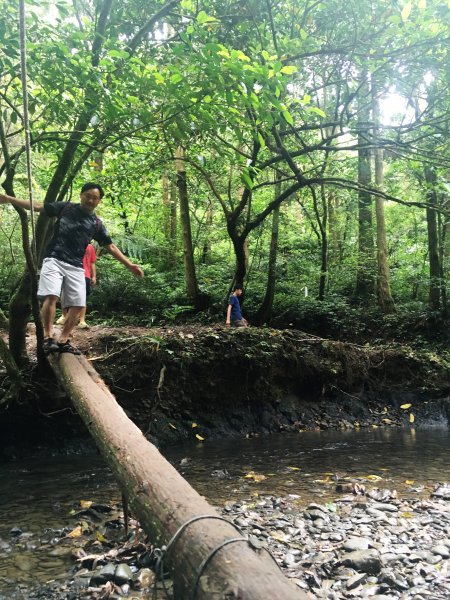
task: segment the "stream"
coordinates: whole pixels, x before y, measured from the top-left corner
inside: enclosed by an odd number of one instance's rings
[[[336,498],[336,482],[357,481],[366,486],[395,489],[401,497],[429,496],[432,486],[439,482],[450,482],[450,430],[443,428],[377,428],[359,431],[335,430],[276,435],[189,444],[164,449],[163,454],[208,501],[218,506],[253,495],[293,496],[305,507],[312,501],[323,504]],[[46,537],[46,531],[70,526],[73,522],[70,512],[79,509],[80,500],[89,500],[99,504],[112,504],[120,501],[120,493],[112,475],[98,454],[85,456],[52,457],[0,464],[0,600],[14,598],[21,586],[46,584],[50,580],[65,581],[72,559],[67,552],[50,555],[39,552],[39,540]],[[19,549],[8,544],[15,528],[29,535],[29,542]]]

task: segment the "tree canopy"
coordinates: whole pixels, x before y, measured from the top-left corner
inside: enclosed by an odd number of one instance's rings
[[[105,262],[102,287],[97,295],[97,309],[106,313],[138,304],[148,323],[172,317],[189,305],[213,306],[217,316],[233,279],[245,286],[247,307],[262,323],[275,313],[297,311],[311,299],[378,306],[386,313],[414,301],[439,312],[446,312],[449,268],[449,67],[450,4],[441,0],[292,0],[198,1],[86,0],[50,2],[26,1],[28,84],[35,195],[44,202],[76,198],[83,181],[99,181],[108,192],[100,212],[119,246],[144,263],[148,277],[142,286],[127,280],[129,300],[113,301],[123,283],[112,265]],[[8,194],[27,195],[17,2],[0,0],[0,181]],[[24,267],[17,218],[10,209],[0,208],[0,235],[2,239],[1,306],[6,312],[13,293],[26,303],[29,293],[18,279]],[[44,223],[36,231],[41,250],[49,234]],[[269,287],[275,291],[264,314],[258,311]],[[10,320],[18,313],[11,307]]]

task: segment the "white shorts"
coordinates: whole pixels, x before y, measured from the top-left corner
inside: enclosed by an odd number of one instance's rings
[[[42,299],[47,296],[52,295],[59,297],[63,296],[63,308],[75,307],[82,307],[86,306],[86,286],[84,269],[80,267],[76,267],[54,258],[45,258],[43,262],[40,274],[38,292],[38,297]]]

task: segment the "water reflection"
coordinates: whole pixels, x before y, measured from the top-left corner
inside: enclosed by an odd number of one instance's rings
[[[178,468],[195,487],[210,500],[221,500],[242,495],[242,486],[263,493],[274,493],[280,495],[288,493],[300,494],[307,501],[335,496],[335,478],[368,478],[373,483],[381,477],[376,486],[396,488],[402,494],[408,493],[410,488],[450,479],[450,462],[447,457],[450,450],[450,432],[446,429],[398,429],[391,428],[359,431],[340,431],[306,432],[248,439],[199,444],[194,446],[179,447],[169,453],[169,458],[178,465],[184,456],[189,458],[187,465]],[[267,476],[255,486],[242,480],[242,475],[251,471]],[[213,470],[226,470],[232,478],[215,481],[211,474]]]
[[[297,495],[302,505],[312,501],[324,502],[336,497],[335,480],[360,479],[369,487],[397,489],[401,496],[416,494],[420,486],[425,486],[423,493],[428,496],[432,483],[450,481],[450,432],[446,429],[398,429],[390,428],[358,431],[331,431],[276,435],[239,440],[215,441],[180,446],[164,451],[166,456],[195,488],[212,503],[221,504],[225,501],[256,494]],[[39,537],[46,528],[60,528],[73,525],[70,513],[82,499],[102,503],[120,502],[120,492],[109,470],[99,456],[39,460],[0,465],[0,550],[2,557],[0,564],[0,594],[13,599],[12,591],[20,583],[65,579],[71,560],[69,556],[50,556],[39,547]],[[2,542],[10,543],[12,526],[36,535],[18,553],[6,553],[1,549]]]

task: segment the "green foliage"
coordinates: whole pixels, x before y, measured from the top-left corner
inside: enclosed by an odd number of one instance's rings
[[[113,4],[100,41],[97,36],[102,3],[90,1],[76,4],[57,2],[49,13],[29,1],[27,22],[29,98],[32,123],[34,186],[38,200],[45,198],[70,144],[75,147],[60,185],[67,184],[65,198],[76,200],[83,181],[99,181],[108,191],[99,211],[115,242],[130,258],[145,265],[146,279],[137,282],[109,257],[99,259],[99,285],[91,299],[91,312],[99,322],[121,317],[143,325],[194,317],[185,296],[180,218],[174,214],[175,150],[184,147],[194,253],[200,290],[211,298],[204,320],[223,319],[227,292],[233,279],[238,242],[248,244],[249,260],[245,276],[245,311],[255,314],[267,290],[272,211],[276,202],[281,206],[273,321],[340,335],[360,334],[345,326],[355,318],[365,332],[364,311],[352,304],[358,263],[358,145],[362,138],[370,149],[379,144],[385,149],[383,187],[392,293],[403,323],[426,312],[429,288],[429,246],[424,204],[434,190],[442,216],[439,224],[443,301],[450,269],[448,180],[450,107],[448,101],[448,9],[439,0],[400,3],[332,0],[315,4],[314,11],[296,0],[279,4],[200,1],[183,0],[176,10],[161,16],[145,34],[140,34],[165,3],[130,0]],[[22,94],[18,73],[17,3],[1,0],[0,40],[2,148],[0,178],[11,175],[16,195],[27,195],[21,118]],[[5,307],[24,265],[17,218],[10,208],[0,207],[0,306]],[[385,101],[381,137],[374,139],[372,123],[361,125],[359,109],[371,99],[363,97],[362,73],[366,73]],[[317,303],[324,242],[328,243],[325,301]],[[433,189],[425,183],[424,168],[433,168],[437,180]],[[378,320],[375,294],[365,299]],[[396,114],[385,105],[400,99]],[[93,54],[93,41],[99,41],[98,55]],[[369,273],[376,280],[375,259]],[[280,192],[275,192],[277,177],[281,177]]]

